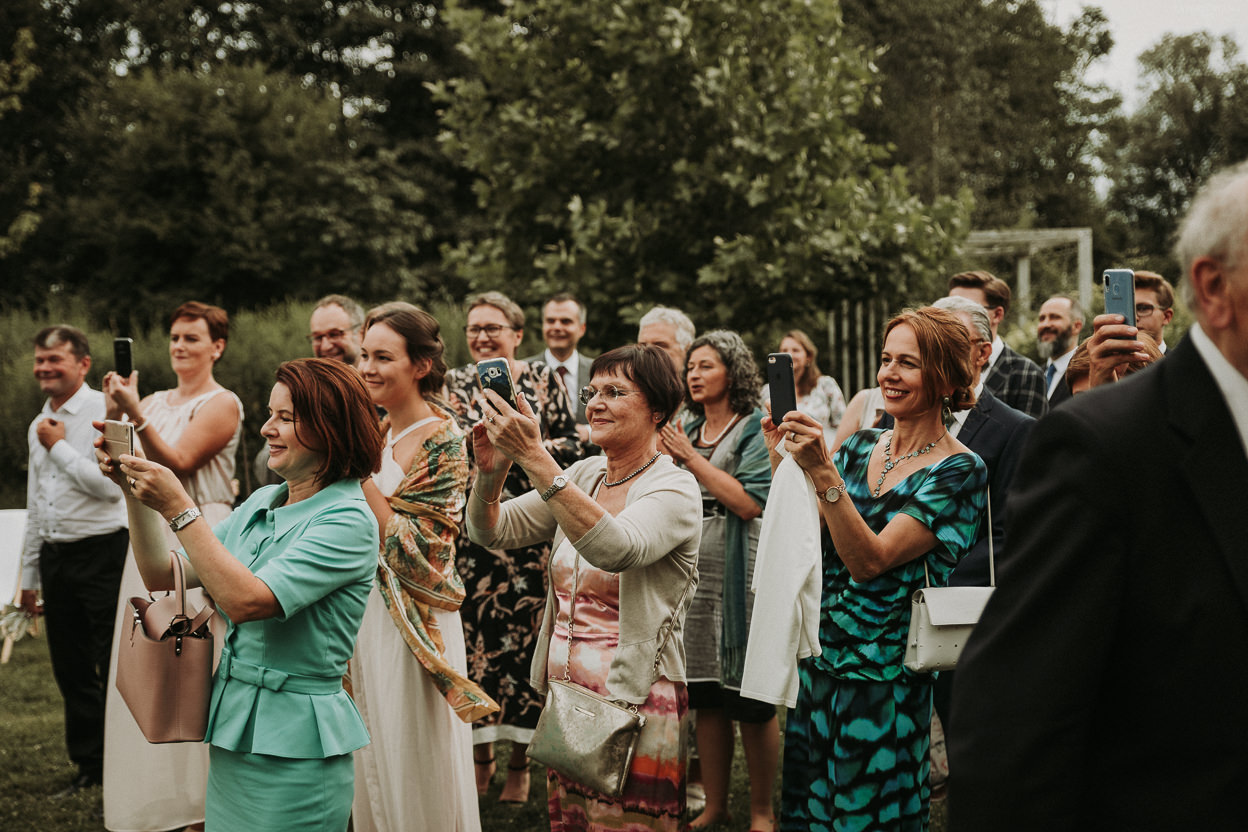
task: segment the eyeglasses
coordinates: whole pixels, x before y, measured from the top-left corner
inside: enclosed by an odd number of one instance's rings
[[[311,343],[314,344],[324,340],[331,341],[338,341],[343,339],[348,333],[340,329],[334,329],[326,332],[312,333],[307,336],[307,340]]]
[[[638,392],[639,391],[628,390],[611,385],[607,385],[601,390],[592,386],[584,386],[579,392],[579,400],[583,405],[588,405],[593,398],[600,394],[607,400],[613,402],[621,398]]]
[[[1150,316],[1154,311],[1163,310],[1163,308],[1153,304],[1145,303],[1137,303],[1135,306],[1135,311],[1137,318]]]
[[[494,324],[490,324],[485,326],[470,325],[464,327],[464,331],[468,338],[472,339],[483,333],[490,338],[495,338],[505,329],[510,329],[514,331],[515,327]]]

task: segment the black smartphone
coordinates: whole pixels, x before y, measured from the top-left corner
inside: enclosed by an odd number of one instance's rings
[[[788,413],[797,410],[796,391],[791,354],[786,353],[772,353],[767,356],[767,379],[771,402],[773,423],[778,425]]]
[[[132,353],[133,339],[126,337],[116,337],[113,342],[114,360],[114,371],[124,379],[128,380],[133,371],[133,362]]]
[[[1129,269],[1107,269],[1103,274],[1103,281],[1105,308],[1106,314],[1118,314],[1124,317],[1126,325],[1136,326],[1134,283],[1134,271]]]
[[[477,363],[477,372],[482,388],[492,390],[500,396],[514,408],[517,406],[514,385],[508,359],[499,357],[487,359]]]

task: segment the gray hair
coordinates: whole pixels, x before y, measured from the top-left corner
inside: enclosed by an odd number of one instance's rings
[[[1217,260],[1227,271],[1234,270],[1248,253],[1244,250],[1248,237],[1245,233],[1248,221],[1248,160],[1217,172],[1198,192],[1180,226],[1174,253],[1185,275],[1189,274],[1191,265],[1199,258],[1207,256]],[[1180,287],[1181,295],[1189,307],[1195,309],[1194,294],[1190,280],[1183,280]]]
[[[331,294],[318,299],[313,310],[336,305],[343,309],[348,317],[351,330],[359,330],[363,327],[365,320],[365,311],[359,303],[345,295],[337,294]]]
[[[991,322],[982,306],[964,297],[958,296],[948,296],[938,300],[931,305],[935,308],[969,316],[972,324],[982,340],[988,343],[992,342]]]
[[[672,327],[678,344],[683,349],[688,350],[696,335],[696,329],[690,318],[679,310],[673,308],[661,306],[655,306],[640,319],[639,326],[639,331],[652,324],[666,324]]]
[[[715,350],[726,367],[728,382],[729,405],[733,412],[742,415],[747,415],[760,406],[762,381],[753,355],[737,333],[727,330],[713,330],[693,340],[686,352],[687,363],[693,351],[703,346],[708,346]],[[704,416],[704,406],[689,399],[686,380],[686,407],[697,416]]]
[[[1087,323],[1088,319],[1083,308],[1080,303],[1074,296],[1064,293],[1056,293],[1047,298],[1045,302],[1055,299],[1063,299],[1067,300],[1070,306],[1070,314],[1072,322],[1079,321],[1081,330],[1083,325]],[[1080,332],[1076,330],[1076,338]]]

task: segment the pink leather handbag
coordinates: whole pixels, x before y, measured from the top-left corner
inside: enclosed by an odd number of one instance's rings
[[[196,612],[187,610],[186,603],[184,566],[181,556],[172,553],[175,589],[158,599],[135,596],[128,599],[132,618],[129,634],[121,639],[117,657],[116,686],[143,734],[149,743],[198,742],[205,738],[212,681],[214,639],[208,623],[215,611],[211,604]]]

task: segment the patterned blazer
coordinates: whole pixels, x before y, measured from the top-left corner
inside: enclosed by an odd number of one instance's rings
[[[1037,419],[1044,415],[1048,410],[1044,373],[1034,362],[1005,345],[1004,350],[993,366],[984,382],[985,386],[1000,400],[1011,407]]]

